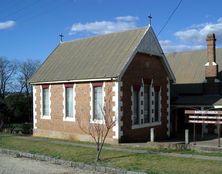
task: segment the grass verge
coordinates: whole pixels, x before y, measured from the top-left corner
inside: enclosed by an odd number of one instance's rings
[[[102,158],[101,164],[106,166],[122,168],[129,170],[140,171],[144,171],[148,173],[157,174],[175,174],[179,173],[186,174],[196,174],[201,173],[208,174],[217,174],[222,173],[222,161],[216,161],[202,160],[187,158],[168,157],[159,155],[147,154],[135,154],[127,152],[116,151],[108,150],[103,150],[101,158]],[[46,155],[53,157],[67,160],[76,161],[82,162],[90,164],[94,163],[96,153],[95,149],[91,148],[83,147],[79,147],[68,144],[56,144],[48,138],[47,141],[41,141],[37,139],[29,138],[20,138],[16,136],[12,135],[0,135],[0,147],[10,149],[17,150],[25,152],[41,154]]]

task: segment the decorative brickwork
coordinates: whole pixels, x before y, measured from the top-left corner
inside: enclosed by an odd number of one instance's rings
[[[41,112],[42,94],[42,89],[41,85],[34,85],[35,91],[35,98],[36,124],[37,129],[34,129],[33,135],[36,136],[50,137],[54,138],[69,139],[73,139],[83,141],[93,141],[91,137],[87,135],[80,129],[77,121],[63,121],[64,115],[64,84],[52,84],[50,88],[51,94],[50,101],[51,103],[50,107],[51,113],[51,119],[43,119],[41,116],[42,110]],[[75,115],[80,118],[81,118],[81,122],[85,124],[89,124],[90,112],[91,109],[90,104],[91,99],[90,94],[90,83],[76,83],[74,88],[75,90],[74,101],[75,99]],[[113,139],[114,132],[110,131],[107,138],[107,142],[114,143],[117,141]],[[112,89],[116,82],[106,82],[105,84],[104,91],[106,92],[109,86]],[[108,100],[107,95],[104,100]],[[113,102],[111,107],[115,106]],[[110,97],[114,96],[113,92]]]
[[[121,80],[122,80],[123,84],[122,89],[123,94],[122,95],[122,114],[123,128],[122,126],[123,135],[121,138],[122,143],[123,142],[148,141],[150,137],[149,129],[154,126],[155,132],[155,137],[158,139],[167,137],[167,84],[166,82],[167,74],[161,62],[160,57],[152,56],[145,54],[138,53],[125,72]],[[142,79],[149,79],[152,81],[151,84],[153,87],[151,103],[151,108],[154,114],[154,107],[152,107],[152,102],[154,105],[154,86],[159,86],[161,90],[160,91],[161,96],[160,99],[161,104],[159,109],[161,110],[161,119],[159,123],[153,123],[144,126],[140,121],[140,125],[136,128],[134,127],[132,130],[132,86],[136,84],[141,84]],[[142,90],[139,94],[141,95]]]

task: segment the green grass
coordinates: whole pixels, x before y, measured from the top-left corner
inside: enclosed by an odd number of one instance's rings
[[[103,160],[99,163],[106,166],[122,168],[129,170],[138,171],[144,171],[148,173],[155,174],[175,174],[179,173],[186,174],[209,174],[222,174],[222,162],[218,161],[200,160],[188,158],[184,158],[168,157],[159,155],[149,154],[135,154],[131,153],[107,150],[103,150],[101,158]],[[12,149],[31,153],[38,154],[42,154],[57,158],[68,160],[83,162],[90,164],[94,163],[96,152],[94,148],[79,147],[68,144],[57,144],[52,140],[49,139],[41,140],[30,138],[23,138],[12,135],[0,135],[0,147],[3,148]]]

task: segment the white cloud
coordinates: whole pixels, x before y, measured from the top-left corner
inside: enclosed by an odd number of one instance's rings
[[[195,25],[193,25],[184,30],[176,32],[175,35],[178,39],[185,42],[189,42],[202,44],[205,43],[206,37],[209,33],[215,33],[216,35],[217,40],[220,45],[222,42],[222,18],[220,18],[214,23],[206,23]]]
[[[119,31],[122,31],[134,28],[137,26],[137,23],[136,23],[139,18],[138,17],[130,16],[118,16],[120,17],[116,17],[113,21],[98,21],[82,24],[84,23],[77,23],[73,24],[70,30],[70,35],[83,32],[91,34],[97,34],[95,35],[102,34],[106,34]]]
[[[16,23],[15,21],[9,20],[10,21],[0,22],[0,30],[7,29],[14,27]]]
[[[140,18],[133,16],[121,16],[114,18],[118,21],[122,21],[133,22],[138,20]]]
[[[205,47],[205,45],[197,44],[196,45],[190,44],[181,44],[173,43],[172,41],[168,40],[162,40],[158,41],[160,42],[162,48],[165,53],[173,52],[177,52],[188,51],[193,50],[204,49]]]
[[[183,30],[175,32],[174,35],[177,38],[173,41],[169,40],[161,40],[160,43],[165,53],[166,52],[177,52],[195,50],[202,49],[206,49],[206,38],[209,33],[215,33],[217,41],[217,45],[221,46],[222,44],[222,17],[216,21],[216,22],[196,24],[190,26]]]

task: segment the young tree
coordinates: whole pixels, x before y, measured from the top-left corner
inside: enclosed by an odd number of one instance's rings
[[[97,153],[96,158],[96,162],[100,160],[100,156],[105,142],[109,132],[115,125],[116,123],[116,116],[112,109],[112,89],[110,86],[107,91],[105,102],[104,106],[100,106],[101,111],[102,115],[102,120],[93,120],[94,116],[93,118],[87,117],[87,120],[85,121],[82,120],[80,116],[78,117],[77,115],[77,122],[81,130],[86,134],[91,136],[94,141],[96,145],[96,149]]]
[[[32,87],[31,86],[28,82],[28,81],[37,69],[39,67],[40,63],[40,61],[36,60],[27,59],[27,60],[19,64],[18,75],[19,76],[18,79],[20,86],[20,93],[25,92],[26,96],[29,96],[32,91]]]
[[[6,90],[13,76],[16,71],[16,65],[8,60],[8,59],[4,57],[0,57],[0,98],[4,100],[6,92]]]

